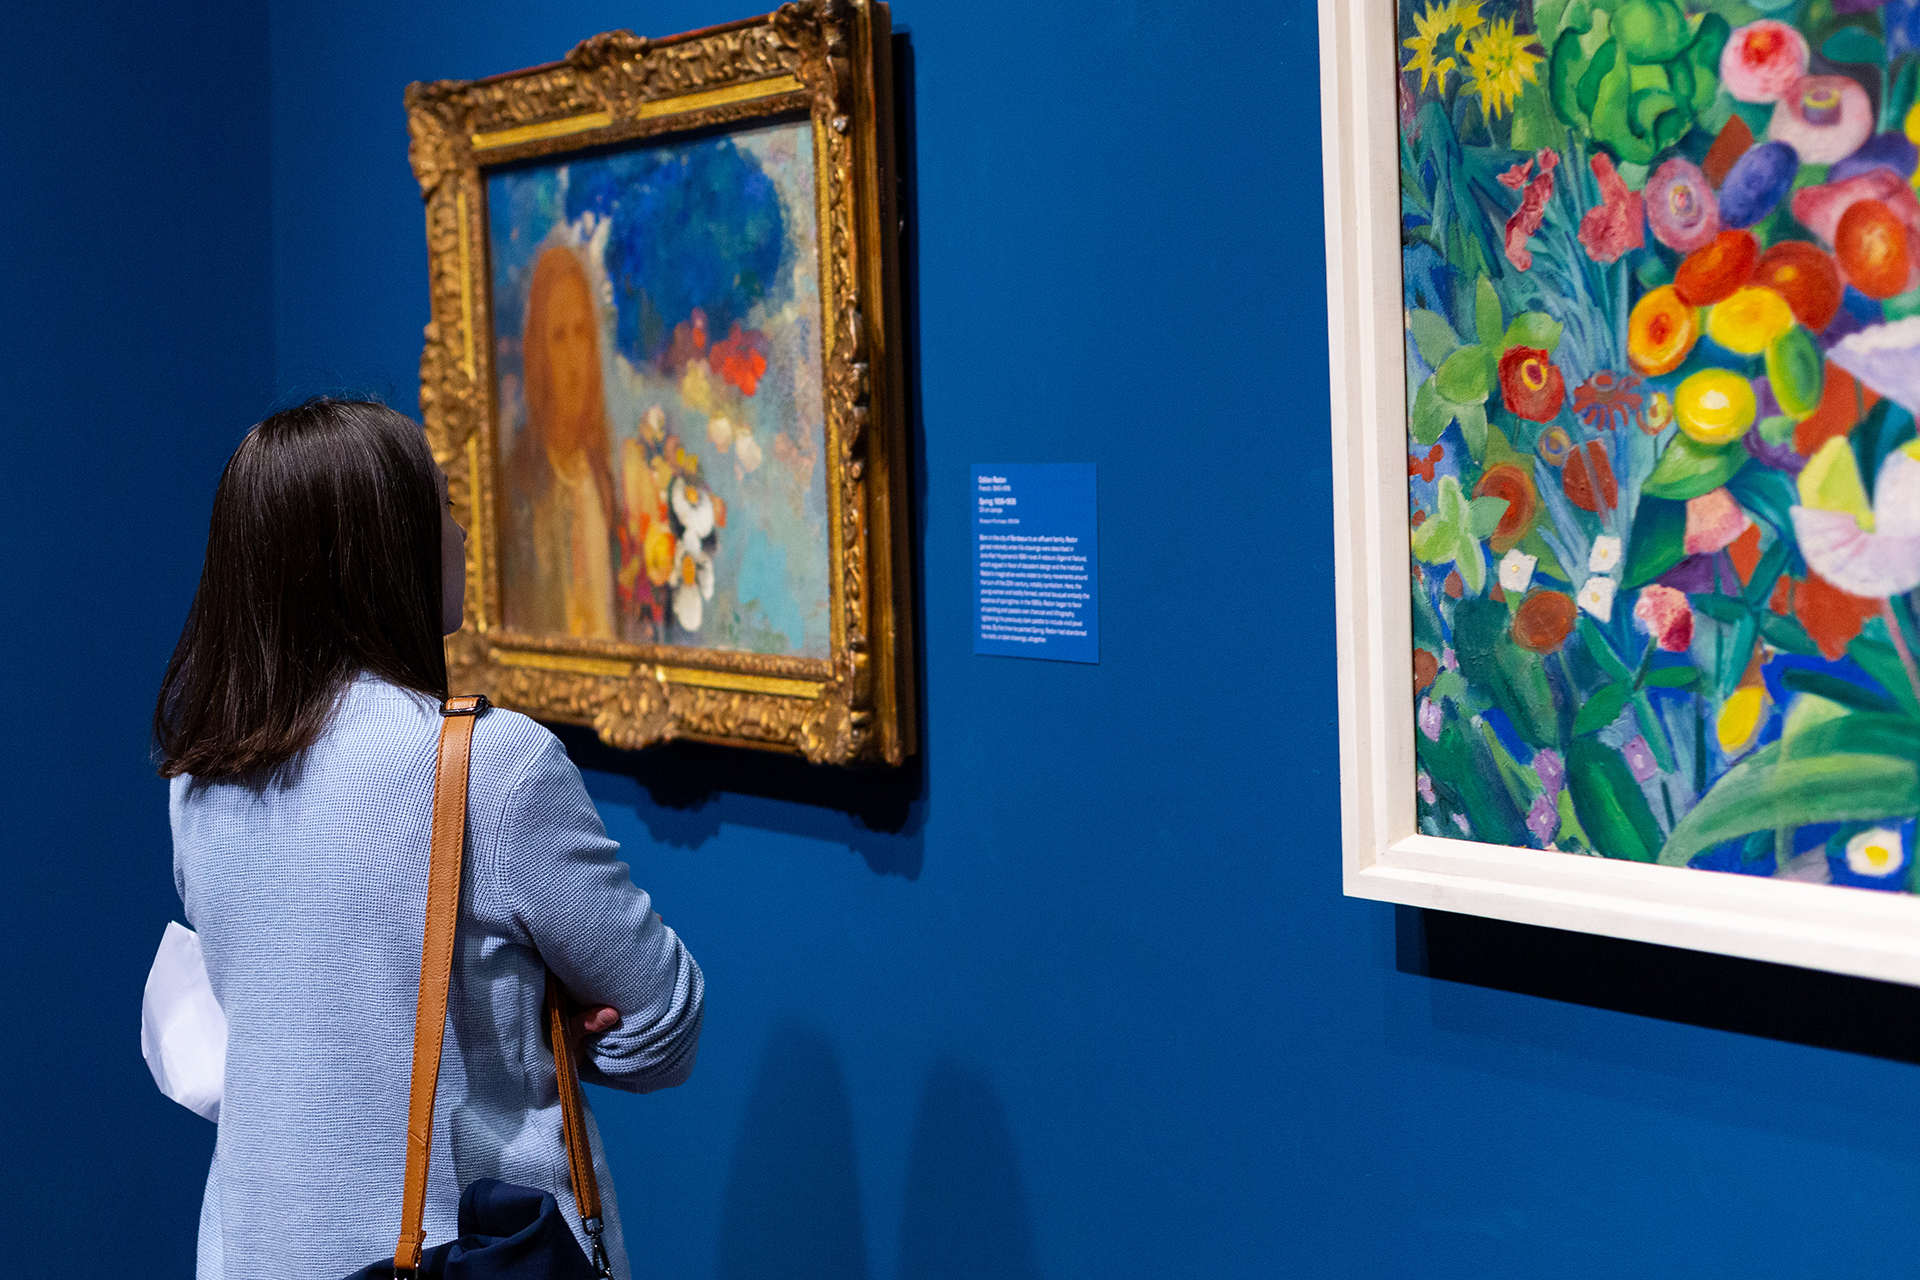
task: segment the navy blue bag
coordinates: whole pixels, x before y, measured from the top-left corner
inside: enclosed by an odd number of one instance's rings
[[[424,1250],[423,1221],[432,1125],[458,915],[471,744],[475,720],[491,705],[484,696],[449,698],[445,704],[434,788],[428,885],[407,1133],[407,1154],[400,1234],[395,1252],[349,1275],[348,1280],[606,1280],[612,1272],[601,1241],[601,1211],[562,988],[551,972],[547,973],[545,1011],[554,1060],[575,1201],[593,1253],[589,1261],[551,1193],[489,1179],[476,1180],[463,1191],[458,1212],[459,1239]]]
[[[492,1179],[479,1179],[469,1185],[462,1194],[458,1213],[459,1238],[424,1251],[416,1275],[422,1280],[593,1280],[602,1274],[584,1257],[554,1197],[549,1193]],[[394,1280],[393,1258],[385,1258],[350,1275],[346,1280]]]

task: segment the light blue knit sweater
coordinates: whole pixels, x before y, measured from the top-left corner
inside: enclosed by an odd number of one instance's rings
[[[287,784],[260,791],[176,779],[170,796],[177,886],[229,1027],[219,1134],[200,1219],[198,1280],[335,1280],[393,1250],[398,1233],[412,1036],[419,975],[433,776],[441,717],[432,701],[366,677],[349,687],[330,726]],[[454,1237],[460,1188],[484,1176],[553,1191],[578,1235],[552,1057],[540,1034],[545,961],[577,999],[618,1008],[622,1022],[589,1042],[582,1077],[636,1093],[680,1084],[690,1073],[703,1017],[703,981],[696,963],[630,878],[559,741],[525,716],[497,709],[481,715],[474,734],[460,924],[435,1118],[425,1222],[428,1246]],[[630,1275],[612,1183],[591,1120],[614,1274]]]

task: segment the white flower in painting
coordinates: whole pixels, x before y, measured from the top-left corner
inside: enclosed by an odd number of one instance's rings
[[[1829,582],[1854,595],[1881,599],[1904,594],[1920,585],[1920,442],[1909,442],[1889,454],[1881,466],[1870,506],[1853,449],[1845,437],[1836,437],[1823,445],[1805,465],[1797,482],[1801,503],[1789,509],[1800,548],[1810,566]]]
[[[716,415],[710,417],[707,426],[708,438],[721,453],[728,452],[735,438],[735,428],[729,419],[723,416]]]
[[[1599,574],[1608,573],[1617,566],[1620,561],[1622,547],[1621,540],[1614,536],[1600,536],[1595,539],[1591,548],[1588,567],[1591,572]]]
[[[1905,863],[1906,859],[1900,832],[1894,828],[1879,827],[1858,833],[1847,842],[1845,856],[1849,870],[1857,875],[1873,877],[1887,876],[1899,870]]]
[[[1602,622],[1610,621],[1617,585],[1612,578],[1595,575],[1580,590],[1577,597],[1579,606]]]
[[[751,473],[759,467],[764,459],[764,453],[749,429],[743,426],[735,426],[734,431],[734,450],[738,466],[743,473]]]
[[[1499,582],[1504,591],[1510,593],[1524,593],[1529,586],[1538,558],[1513,548],[1506,553],[1499,565]]]
[[[697,542],[686,538],[679,546],[673,576],[674,592],[673,607],[676,622],[685,630],[697,631],[703,622],[703,603],[714,594],[714,572],[711,558],[699,549]]]
[[[657,445],[665,438],[666,416],[662,406],[655,404],[648,409],[640,420],[639,431],[642,438]]]
[[[711,534],[715,526],[715,510],[711,494],[681,477],[676,477],[672,483],[670,499],[673,511],[680,523],[684,535],[690,542],[697,544]]]

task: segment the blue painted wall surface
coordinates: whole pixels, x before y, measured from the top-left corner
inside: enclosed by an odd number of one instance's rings
[[[923,788],[896,831],[875,830],[837,808],[721,790],[692,801],[642,768],[588,775],[607,824],[707,969],[711,1004],[699,1069],[685,1088],[646,1098],[595,1094],[643,1273],[661,1277],[1522,1277],[1900,1275],[1911,1267],[1920,1076],[1914,1067],[1428,980],[1395,969],[1393,911],[1340,897],[1315,27],[1310,5],[901,3],[916,69],[918,317],[927,734]],[[210,1128],[154,1094],[134,1044],[139,985],[172,899],[161,788],[143,759],[149,701],[197,571],[208,498],[224,453],[272,394],[348,385],[413,406],[426,284],[421,207],[405,161],[404,82],[485,74],[555,58],[584,34],[624,25],[659,34],[739,16],[709,0],[525,5],[282,0],[159,20],[117,7],[16,17],[2,109],[15,167],[1,206],[9,468],[0,478],[8,532],[7,902],[0,1012],[13,1051],[0,1147],[28,1263],[70,1260],[78,1233],[153,1276],[186,1273]],[[1098,667],[976,657],[969,652],[967,467],[985,460],[1092,461],[1100,466],[1104,642]],[[89,50],[84,94],[59,91],[72,43]]]
[[[81,2],[6,6],[0,120],[7,170],[0,182],[0,431],[8,464],[0,470],[0,658],[7,729],[0,739],[0,1039],[7,1045],[0,1085],[0,1202],[9,1206],[0,1275],[121,1270],[158,1277],[187,1275],[213,1127],[158,1095],[137,1050],[141,987],[166,920],[176,915],[164,790],[145,753],[154,695],[198,576],[211,494],[223,461],[272,393],[267,96],[268,19],[263,9],[241,2],[162,6]]]

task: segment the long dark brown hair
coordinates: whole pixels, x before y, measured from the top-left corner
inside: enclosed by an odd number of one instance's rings
[[[215,495],[203,574],[164,678],[153,722],[161,775],[259,783],[270,779],[320,736],[348,682],[363,670],[405,688],[444,700],[448,684],[441,630],[441,502],[434,462],[418,424],[379,403],[321,397],[271,415],[250,431],[225,468]]]

